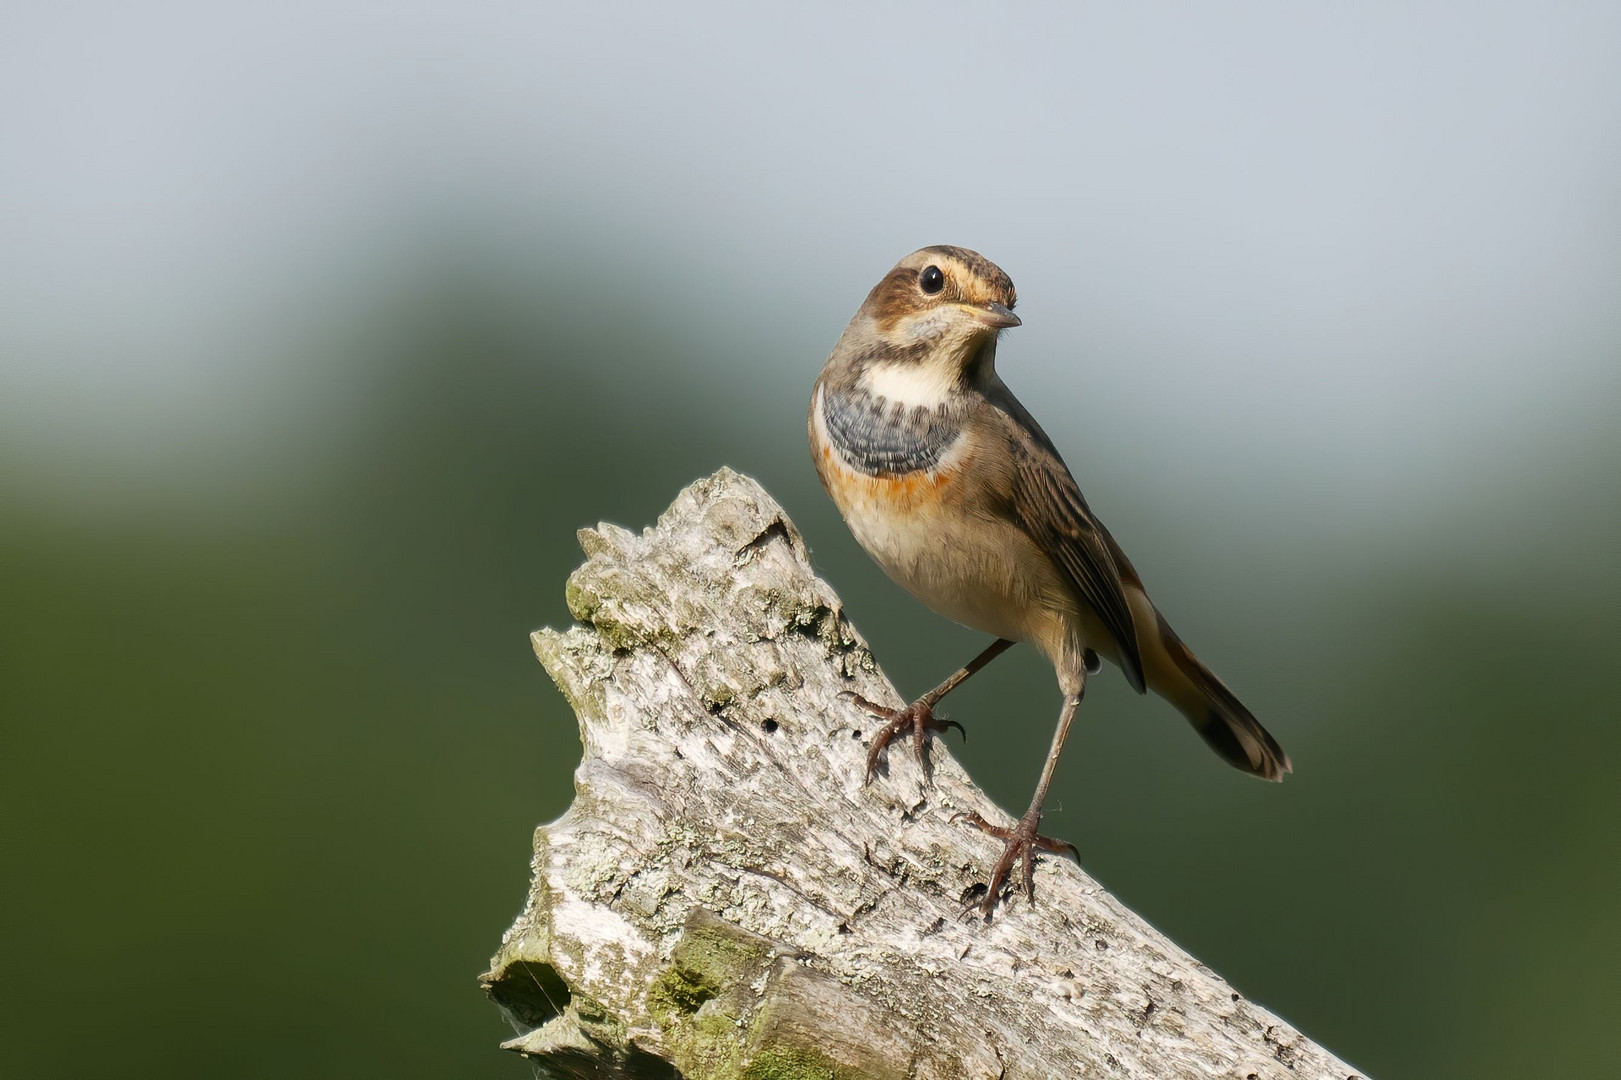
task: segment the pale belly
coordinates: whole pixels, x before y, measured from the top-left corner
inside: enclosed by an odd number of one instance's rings
[[[892,579],[937,613],[969,627],[1008,640],[1030,642],[1053,661],[1063,683],[1066,672],[1080,673],[1088,647],[1112,659],[1114,644],[1048,557],[1019,527],[994,513],[977,484],[991,482],[976,463],[979,452],[967,437],[949,446],[935,467],[892,476],[870,474],[853,468],[830,440],[816,398],[810,416],[811,450],[819,476],[859,544]]]
[[[823,469],[828,489],[857,541],[889,576],[935,612],[977,630],[1010,640],[1035,642],[1044,652],[1069,651],[1078,628],[1072,603],[1051,564],[1019,529],[976,510],[957,488],[961,470],[934,471],[885,480],[856,473],[832,455]]]

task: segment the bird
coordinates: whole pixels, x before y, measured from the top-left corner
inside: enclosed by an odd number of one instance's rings
[[[849,692],[844,699],[883,723],[869,746],[863,783],[869,782],[891,742],[908,733],[928,781],[928,740],[958,723],[935,718],[934,709],[945,696],[1018,642],[1029,643],[1052,663],[1063,700],[1054,736],[1028,809],[1012,828],[996,827],[974,812],[955,816],[1004,842],[976,908],[990,918],[1018,865],[1025,899],[1033,904],[1036,851],[1080,855],[1075,845],[1042,835],[1038,829],[1051,780],[1088,682],[1107,659],[1139,694],[1151,690],[1177,709],[1220,757],[1244,772],[1274,782],[1293,770],[1286,752],[1226,685],[1193,655],[1150,599],[1134,566],[1091,509],[1051,438],[1000,378],[995,361],[1000,336],[1020,324],[1013,282],[1002,269],[972,249],[942,245],[922,248],[898,262],[871,290],[838,340],[814,384],[808,416],[809,441],[817,475],[859,544],[892,579],[935,612],[996,639],[970,662],[905,708],[892,710]]]

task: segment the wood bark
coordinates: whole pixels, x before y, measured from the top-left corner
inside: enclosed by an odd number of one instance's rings
[[[584,751],[572,807],[536,832],[531,892],[483,982],[520,1035],[504,1045],[530,1058],[539,1076],[581,1078],[899,1078],[1208,1077],[1355,1080],[1359,1073],[1232,988],[1121,904],[1070,861],[1043,856],[1036,871],[1036,904],[1014,896],[989,920],[963,914],[1001,845],[952,817],[968,810],[1010,825],[937,740],[931,785],[904,742],[893,747],[888,772],[863,785],[864,749],[876,723],[838,696],[844,691],[903,705],[831,588],[813,573],[804,542],[781,508],[754,481],[725,469],[686,488],[654,527],[638,535],[609,524],[579,533],[587,559],[566,585],[575,628],[536,632],[534,649],[578,716]]]

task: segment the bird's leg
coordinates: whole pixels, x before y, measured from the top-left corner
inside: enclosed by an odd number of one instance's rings
[[[909,731],[926,779],[932,779],[932,768],[927,751],[927,743],[931,732],[943,732],[954,726],[966,737],[966,732],[959,723],[935,719],[932,708],[950,692],[1012,646],[1015,642],[999,638],[972,660],[931,691],[903,709],[890,709],[850,692],[841,695],[875,718],[886,721],[885,725],[876,733],[869,750],[864,781],[870,780],[885,749],[897,736]]]
[[[1070,853],[1079,861],[1079,850],[1072,844],[1039,835],[1037,831],[1048,789],[1066,738],[1081,700],[1081,695],[1077,693],[1066,697],[1054,738],[1032,801],[1026,813],[1011,830],[992,825],[975,812],[958,815],[983,831],[1004,841],[1004,850],[990,872],[987,892],[978,906],[987,918],[998,903],[1002,889],[1015,863],[1022,863],[1022,885],[1027,898],[1034,902],[1034,852],[1036,848],[1053,853]]]

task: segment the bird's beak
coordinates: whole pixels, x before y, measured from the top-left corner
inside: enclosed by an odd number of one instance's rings
[[[1023,321],[1007,307],[999,302],[993,302],[982,306],[965,304],[959,306],[985,326],[996,329],[1005,329],[1019,326]]]

